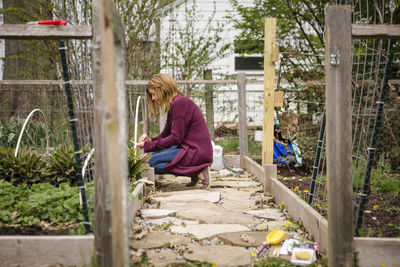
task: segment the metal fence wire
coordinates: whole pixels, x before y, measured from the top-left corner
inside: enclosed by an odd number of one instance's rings
[[[352,110],[353,116],[352,128],[353,132],[352,141],[352,155],[353,163],[352,167],[353,185],[353,219],[355,227],[355,234],[359,236],[363,223],[363,218],[366,208],[366,202],[371,191],[371,172],[376,172],[379,161],[389,153],[399,154],[398,139],[382,135],[382,127],[391,127],[388,118],[395,118],[398,111],[389,106],[385,106],[385,96],[388,90],[388,80],[391,76],[390,68],[392,63],[390,54],[391,41],[363,39],[354,39],[352,49],[352,63],[353,67],[352,80]],[[326,154],[325,139],[325,113],[321,124],[315,157],[308,199],[309,204],[326,217],[327,203]],[[369,17],[366,9],[369,5],[368,0],[363,6],[361,2],[353,6],[353,23],[370,23],[377,24],[378,16],[377,9],[373,9]],[[382,24],[384,20],[391,25],[393,17],[393,1],[381,4],[382,9],[386,8],[386,12],[379,14]],[[394,146],[390,147],[384,143],[391,139],[394,141]],[[382,17],[385,13],[387,17]]]

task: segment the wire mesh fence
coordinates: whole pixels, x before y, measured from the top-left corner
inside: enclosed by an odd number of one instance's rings
[[[396,100],[398,95],[394,86],[386,83],[388,79],[397,75],[384,70],[390,66],[388,60],[392,47],[391,40],[353,39],[352,62],[353,66],[352,79],[352,128],[353,132],[352,141],[352,156],[353,164],[352,168],[353,182],[353,221],[356,235],[395,236],[399,234],[397,227],[399,220],[394,207],[393,194],[397,194],[399,181],[398,172],[399,161],[395,158],[400,154],[399,145],[398,104]],[[314,162],[312,179],[308,195],[308,202],[323,215],[327,217],[327,184],[326,169],[325,126],[323,120],[321,124],[316,156]],[[368,23],[377,24],[377,20],[391,24],[393,20],[393,1],[378,4],[370,10],[370,17],[367,10],[371,3],[367,2],[363,4],[354,4],[353,23]],[[371,230],[374,224],[378,229]],[[394,53],[394,58],[398,58],[398,54]]]

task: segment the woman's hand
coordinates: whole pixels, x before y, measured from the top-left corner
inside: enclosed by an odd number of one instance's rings
[[[144,141],[151,141],[151,139],[152,138],[148,137],[149,136],[145,133],[143,134],[142,135],[139,139],[139,142],[137,143],[144,143]]]
[[[136,142],[136,143],[132,140],[129,141],[132,143],[137,145],[135,146],[142,148],[144,146],[144,142]]]

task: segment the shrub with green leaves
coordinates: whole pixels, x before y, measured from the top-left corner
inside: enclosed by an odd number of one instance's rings
[[[14,151],[12,148],[8,148],[0,147],[0,178],[5,180],[15,185],[22,184],[22,183],[30,185],[34,183],[44,181],[45,177],[44,173],[45,163],[41,156],[31,150],[21,149],[16,158],[14,155]]]
[[[71,223],[79,222],[83,221],[83,217],[79,199],[79,192],[77,187],[70,187],[67,183],[63,183],[56,187],[48,183],[43,183],[33,184],[30,189],[24,184],[14,186],[5,180],[0,180],[0,226],[5,223],[11,224],[16,223],[26,226],[37,224],[40,222],[45,222],[51,224],[66,222]]]
[[[52,152],[47,161],[47,173],[52,184],[59,184],[63,182],[67,182],[71,185],[78,185],[77,177],[77,173],[75,167],[76,162],[74,154],[74,150],[72,146],[62,145],[57,148],[54,152]]]
[[[22,139],[22,143],[30,147],[35,147],[35,149],[45,149],[46,145],[46,129],[44,124],[34,122],[30,121],[25,129],[24,134]],[[16,147],[20,132],[25,121],[25,120],[21,119],[17,119],[10,122],[6,122],[5,120],[0,120],[0,146],[12,147]]]
[[[135,151],[132,147],[132,149],[128,149],[128,161],[129,175],[130,181],[131,183],[142,178],[143,172],[144,171],[148,168],[147,162],[150,156],[150,154],[145,154],[141,153],[140,149],[138,148],[136,153],[135,155]]]

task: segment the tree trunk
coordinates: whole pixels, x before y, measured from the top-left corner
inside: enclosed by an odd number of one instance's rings
[[[35,41],[19,40],[9,40],[5,39],[5,52],[3,78],[4,80],[43,79],[56,79],[56,69],[52,67],[57,59],[57,54],[56,43],[53,41],[33,40]],[[48,109],[47,101],[54,97],[45,92],[50,92],[50,88],[27,86],[9,85],[4,87],[5,90],[0,90],[1,117],[7,119],[14,117],[25,116],[34,108]],[[51,0],[40,1],[34,0],[3,0],[4,16],[4,24],[22,24],[28,21],[35,21],[39,19],[51,19]]]

